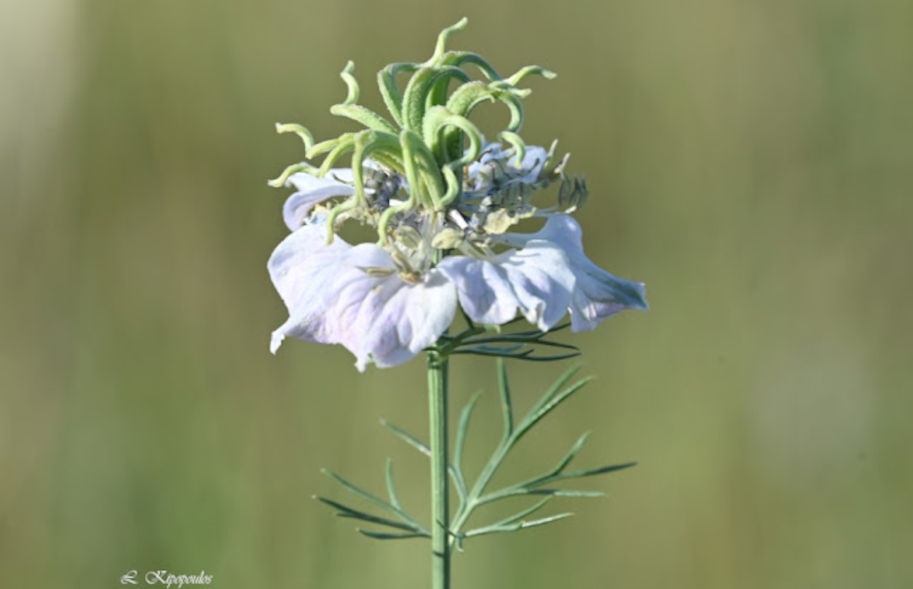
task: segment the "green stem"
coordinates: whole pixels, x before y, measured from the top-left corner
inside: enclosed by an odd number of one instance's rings
[[[428,351],[429,431],[431,458],[432,564],[432,589],[449,589],[450,582],[449,507],[448,453],[448,419],[447,415],[448,365],[447,355],[435,349]]]

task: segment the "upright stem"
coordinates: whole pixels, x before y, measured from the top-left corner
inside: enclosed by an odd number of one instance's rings
[[[431,459],[432,565],[432,589],[449,589],[450,585],[449,508],[448,449],[448,372],[447,357],[435,349],[428,352],[429,424],[429,431]]]

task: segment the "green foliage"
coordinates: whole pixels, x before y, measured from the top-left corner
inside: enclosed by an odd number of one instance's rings
[[[485,357],[508,358],[530,361],[541,362],[564,360],[579,356],[581,352],[577,346],[545,338],[570,327],[570,323],[559,324],[547,332],[538,329],[512,333],[505,333],[501,330],[524,319],[519,317],[501,326],[485,326],[477,325],[461,310],[468,327],[454,336],[443,335],[437,346],[446,354],[465,354]],[[536,346],[568,351],[562,353],[539,355]]]
[[[590,381],[586,378],[572,381],[579,368],[570,368],[556,380],[520,419],[516,419],[505,362],[498,360],[498,385],[503,432],[499,442],[472,484],[467,483],[463,457],[473,411],[480,396],[475,394],[460,412],[455,433],[452,458],[448,468],[451,482],[458,499],[458,506],[452,518],[449,533],[451,545],[461,550],[466,539],[487,534],[517,531],[558,521],[572,515],[566,512],[534,518],[529,518],[544,508],[556,497],[600,497],[602,492],[556,486],[560,483],[610,473],[634,466],[632,462],[575,470],[567,470],[584,445],[589,434],[584,433],[553,467],[536,476],[489,491],[492,480],[521,439],[553,411],[581,390]],[[392,519],[361,511],[321,496],[319,500],[335,509],[338,516],[354,519],[392,531],[357,528],[360,533],[376,539],[401,539],[431,536],[430,532],[404,510],[398,499],[393,477],[393,462],[388,460],[385,475],[388,500],[383,499],[364,490],[332,472],[325,473],[355,495],[396,516]],[[491,523],[470,527],[469,521],[479,507],[514,497],[528,497],[536,500],[530,505],[513,514]],[[432,455],[428,445],[396,425],[382,420],[383,425],[410,446],[427,456]]]

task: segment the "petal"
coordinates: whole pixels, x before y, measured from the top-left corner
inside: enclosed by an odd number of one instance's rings
[[[436,268],[444,273],[456,284],[461,306],[472,320],[479,323],[491,325],[500,325],[512,320],[517,314],[518,302],[506,273],[499,264],[463,256],[447,257]]]
[[[308,341],[324,343],[334,343],[331,335],[326,332],[326,326],[321,320],[329,293],[339,279],[338,266],[345,257],[346,251],[351,247],[338,237],[330,244],[326,243],[327,238],[326,229],[321,221],[304,226],[287,236],[275,249],[268,262],[268,269],[273,283],[290,313],[289,320],[273,333],[270,349],[274,354],[287,334]]]
[[[484,324],[503,324],[513,319],[519,311],[529,321],[544,331],[552,327],[564,316],[571,300],[575,278],[568,266],[568,261],[561,249],[548,242],[532,243],[524,249],[505,252],[488,261],[461,256],[447,258],[438,266],[457,286],[461,305],[472,320]]]
[[[540,242],[550,243],[561,249],[567,257],[570,269],[576,278],[569,307],[573,331],[589,330],[608,317],[625,309],[647,310],[648,306],[645,297],[645,284],[616,277],[597,266],[584,255],[582,244],[582,231],[578,223],[570,216],[563,214],[556,214],[549,217],[545,225],[539,232],[530,235],[512,234],[503,236],[505,242],[530,248]]]
[[[405,362],[436,341],[452,321],[457,301],[455,286],[440,272],[432,269],[419,283],[407,283],[397,274],[389,254],[374,244],[361,244],[353,247],[337,237],[327,246],[325,225],[319,223],[304,226],[287,237],[276,249],[269,263],[271,277],[290,313],[289,320],[274,332],[271,349],[274,353],[285,337],[290,336],[313,342],[342,344],[356,356],[356,365],[362,372],[370,361],[384,368]]]
[[[326,176],[320,177],[301,172],[291,175],[285,185],[295,186],[297,191],[286,200],[283,209],[283,219],[290,230],[295,231],[305,223],[313,207],[317,204],[335,196],[349,196],[355,193],[351,184],[352,178],[351,169],[339,168],[330,170]]]
[[[360,276],[341,282],[327,308],[328,324],[340,342],[356,355],[358,369],[363,371],[368,361],[372,361],[380,367],[392,366],[407,361],[436,341],[452,321],[457,303],[456,288],[442,273],[434,270],[428,273],[421,282],[413,284],[405,281],[395,272],[385,276],[371,275],[362,270]],[[380,255],[388,268],[394,269],[388,253],[372,244],[361,244],[353,248],[346,264],[364,268],[362,264]]]
[[[520,166],[523,175],[520,179],[521,182],[527,184],[534,184],[538,182],[540,175],[545,164],[548,159],[548,151],[542,147],[538,146],[527,146],[525,153]]]
[[[466,169],[466,178],[467,186],[470,190],[481,191],[490,189],[491,174],[495,171],[503,169],[499,174],[509,176],[512,184],[532,185],[539,182],[539,177],[548,158],[548,152],[544,147],[531,145],[526,147],[525,153],[519,166],[515,163],[515,153],[512,149],[508,150],[503,149],[501,143],[487,143],[479,158],[468,165]]]

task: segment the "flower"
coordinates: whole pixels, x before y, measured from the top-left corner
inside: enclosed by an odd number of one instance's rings
[[[379,72],[379,86],[391,115],[389,119],[354,103],[360,94],[351,63],[341,72],[349,90],[345,102],[335,105],[330,112],[359,122],[367,128],[316,144],[308,130],[296,124],[277,125],[277,131],[297,133],[304,141],[308,159],[324,154],[320,168],[306,162],[290,166],[270,184],[296,188],[283,207],[283,218],[291,233],[277,247],[267,263],[270,276],[289,313],[289,319],[273,332],[270,349],[274,354],[286,337],[344,346],[355,355],[357,368],[363,371],[370,362],[382,368],[403,363],[437,342],[452,323],[458,307],[473,324],[498,326],[521,316],[545,333],[570,314],[571,331],[589,330],[622,309],[646,309],[643,284],[618,278],[595,265],[583,252],[581,228],[568,213],[580,208],[589,193],[584,180],[564,175],[568,156],[556,161],[554,147],[527,146],[518,133],[523,119],[522,99],[530,92],[516,85],[531,73],[553,78],[549,71],[531,65],[504,79],[480,55],[443,50],[448,36],[466,23],[462,22],[441,33],[433,57],[424,63],[391,65]],[[505,104],[511,113],[510,123],[494,142],[487,142],[468,117],[476,105],[489,101]],[[350,244],[335,234],[344,224],[353,221],[375,229],[377,242]],[[533,204],[533,195],[557,181],[558,207],[541,208]],[[538,231],[523,234],[514,230],[523,219],[545,220]],[[487,80],[471,80],[463,65],[476,66]],[[412,72],[404,94],[398,87],[397,73]],[[346,153],[351,153],[350,167],[331,167]],[[460,83],[448,94],[453,81]]]
[[[342,344],[356,356],[358,369],[363,371],[370,360],[382,368],[407,361],[428,346],[432,345],[451,323],[456,306],[457,294],[453,284],[439,269],[432,269],[415,282],[408,282],[401,277],[389,253],[374,244],[350,245],[338,237],[330,244],[326,244],[327,235],[326,224],[319,218],[295,231],[280,243],[270,258],[268,266],[273,283],[289,310],[289,319],[272,334],[271,350],[274,354],[286,336],[319,343]]]
[[[497,236],[498,245],[509,248],[499,253],[447,256],[435,265],[414,259],[407,269],[396,261],[402,250],[388,250],[374,243],[350,244],[337,236],[329,244],[325,213],[317,213],[301,222],[301,207],[311,210],[323,200],[347,194],[345,183],[298,174],[289,181],[300,190],[291,196],[284,207],[286,222],[294,231],[279,244],[267,263],[271,279],[288,309],[290,318],[273,333],[270,349],[274,354],[287,336],[318,343],[341,344],[355,355],[357,368],[363,371],[371,361],[381,368],[401,364],[435,343],[453,321],[458,303],[469,318],[479,324],[503,325],[520,314],[544,332],[555,326],[569,312],[573,332],[593,329],[598,323],[625,308],[646,309],[643,284],[620,279],[594,265],[583,253],[581,228],[571,216],[561,213],[549,214],[542,229],[533,234],[507,233]],[[415,227],[415,234],[434,233]],[[418,225],[435,225],[428,219]],[[414,247],[413,255],[424,248]]]

